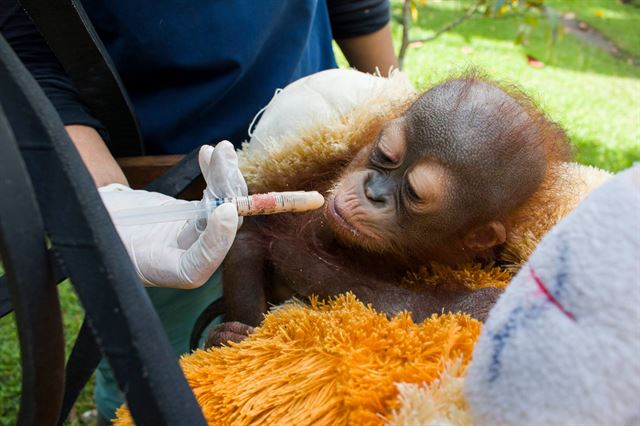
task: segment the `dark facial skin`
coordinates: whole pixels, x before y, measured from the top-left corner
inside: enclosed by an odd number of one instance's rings
[[[212,345],[231,340],[242,340],[251,327],[259,325],[270,304],[279,304],[294,296],[303,301],[314,294],[324,298],[351,291],[362,301],[389,315],[408,310],[417,322],[439,312],[465,312],[483,321],[501,291],[493,288],[471,291],[456,283],[444,287],[414,291],[399,285],[406,273],[430,260],[455,266],[470,261],[490,261],[495,259],[495,252],[505,240],[513,211],[531,196],[541,183],[555,143],[549,143],[555,138],[563,138],[564,134],[540,115],[495,86],[476,79],[460,79],[436,86],[421,96],[403,116],[386,124],[373,142],[357,154],[327,198],[324,210],[302,215],[249,220],[241,230],[224,264],[224,287],[227,322],[213,329],[207,342]]]

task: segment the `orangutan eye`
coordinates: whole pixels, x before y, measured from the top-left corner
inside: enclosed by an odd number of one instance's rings
[[[392,164],[393,162],[391,158],[381,150],[376,150],[375,155],[376,162],[383,164]]]
[[[397,164],[397,160],[392,152],[382,143],[378,143],[373,148],[371,157],[374,163],[378,164],[382,166],[392,166]]]
[[[412,183],[408,180],[406,184],[405,185],[405,191],[407,196],[411,201],[416,202],[420,202],[421,200],[420,196],[417,193],[411,184]]]

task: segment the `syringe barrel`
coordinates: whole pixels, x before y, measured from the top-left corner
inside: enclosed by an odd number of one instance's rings
[[[324,204],[324,199],[320,193],[314,191],[310,192],[297,191],[295,192],[275,192],[263,194],[256,194],[248,196],[232,198],[228,200],[235,202],[239,215],[244,216],[265,215],[269,214],[289,212],[300,212],[317,209]]]

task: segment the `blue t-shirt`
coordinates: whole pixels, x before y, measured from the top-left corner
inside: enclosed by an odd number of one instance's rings
[[[332,37],[326,2],[322,0],[212,0],[206,1],[184,0],[159,0],[142,2],[126,0],[99,1],[84,0],[83,5],[113,60],[133,103],[148,154],[168,154],[185,153],[203,144],[211,144],[227,138],[238,147],[247,137],[247,128],[256,112],[270,100],[276,90],[303,76],[336,66],[332,48]]]

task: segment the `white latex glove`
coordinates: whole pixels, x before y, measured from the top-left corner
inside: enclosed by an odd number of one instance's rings
[[[238,167],[238,158],[234,147],[230,142],[225,140],[218,143],[215,148],[209,145],[203,145],[199,152],[199,165],[207,185],[203,193],[203,197],[199,204],[203,204],[216,198],[243,196],[248,194],[247,185]],[[179,235],[179,245],[184,246],[191,246],[207,226],[207,219],[188,221],[186,229]],[[241,226],[243,218],[239,217],[237,227]]]
[[[199,287],[204,284],[221,264],[235,238],[239,220],[235,206],[231,204],[223,204],[214,210],[206,220],[190,221],[178,221],[145,225],[115,226],[144,285],[150,286],[189,289]],[[237,167],[237,159],[232,145],[226,141],[221,143],[215,148],[205,145],[200,152],[200,163],[207,185],[203,197],[246,195],[246,185]],[[110,213],[120,210],[174,204],[189,203],[162,194],[140,190],[133,190],[120,184],[113,184],[99,189],[103,202]]]
[[[215,148],[209,145],[202,146],[199,155],[199,165],[206,182],[207,186],[203,194],[203,201],[208,201],[214,198],[226,197],[247,196],[247,185],[238,167],[238,159],[234,146],[228,141],[225,140],[218,143]]]

